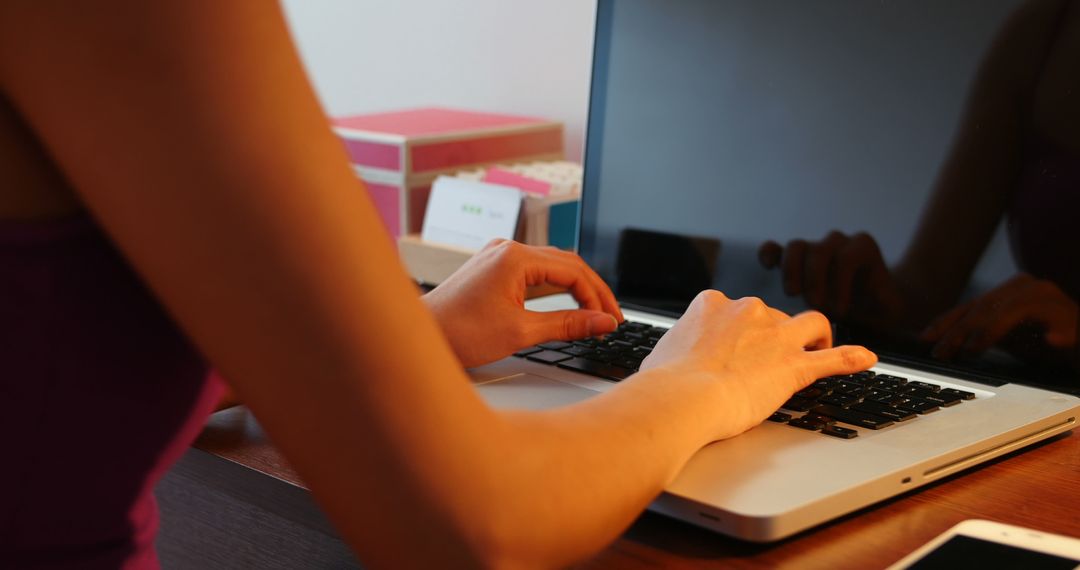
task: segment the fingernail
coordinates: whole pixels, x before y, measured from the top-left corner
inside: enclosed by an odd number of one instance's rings
[[[617,320],[611,315],[605,313],[592,316],[587,321],[589,336],[597,336],[609,333],[615,330],[618,326]]]

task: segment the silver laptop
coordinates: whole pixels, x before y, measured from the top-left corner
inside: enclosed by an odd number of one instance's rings
[[[839,341],[868,345],[882,360],[869,374],[821,379],[752,431],[701,449],[650,509],[738,538],[761,542],[778,540],[892,496],[920,487],[1073,428],[1080,412],[1077,333],[1035,317],[1016,320],[984,350],[972,332],[1002,328],[989,294],[1019,306],[1052,303],[1067,315],[1080,294],[1076,245],[1050,239],[1034,246],[1032,234],[1053,235],[1052,221],[1033,225],[1031,207],[1055,197],[1026,200],[1056,183],[1038,176],[1042,167],[1080,176],[1080,166],[1039,145],[1015,144],[1023,152],[1002,175],[973,177],[982,184],[976,193],[955,190],[968,180],[964,168],[1000,169],[1002,157],[964,160],[983,151],[977,142],[1002,124],[1026,124],[1028,111],[979,121],[980,135],[972,138],[970,117],[990,88],[976,71],[1002,65],[1032,70],[1046,66],[1014,59],[1033,56],[994,48],[1028,3],[1017,0],[759,2],[755,0],[602,0],[598,1],[579,252],[611,285],[633,324],[607,339],[545,345],[470,372],[482,396],[497,407],[538,409],[566,405],[618,386],[700,289],[714,287],[733,297],[755,295],[791,313],[818,307],[833,319]],[[813,257],[831,231],[834,252],[869,238],[887,275],[884,280],[873,255]],[[963,313],[982,325],[942,327],[946,335],[928,333],[936,320],[966,306],[985,311]],[[533,310],[561,309],[574,303],[565,295],[530,302]],[[959,210],[941,211],[942,195],[967,196]],[[928,230],[940,237],[930,248],[918,246]],[[990,216],[982,199],[1007,204]],[[1021,273],[1029,280],[1041,287],[1012,287]],[[842,275],[850,258],[870,260]],[[1033,121],[1024,141],[1043,136]],[[1053,104],[1043,102],[1039,114],[1053,118]],[[963,332],[957,346],[942,341]]]

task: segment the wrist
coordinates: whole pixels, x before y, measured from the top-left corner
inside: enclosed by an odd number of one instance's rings
[[[740,400],[731,395],[722,377],[699,366],[674,364],[656,367],[640,372],[631,379],[635,382],[648,383],[659,387],[660,393],[649,395],[656,401],[669,404],[673,409],[673,414],[685,422],[693,442],[693,452],[713,442],[741,433],[733,428],[731,419],[737,411],[732,404]]]

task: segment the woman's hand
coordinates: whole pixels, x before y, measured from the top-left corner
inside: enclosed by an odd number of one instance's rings
[[[660,341],[642,365],[642,370],[659,369],[686,376],[698,376],[706,383],[720,383],[720,395],[714,415],[716,440],[731,437],[755,426],[775,411],[795,392],[825,376],[858,372],[873,366],[877,360],[875,355],[864,347],[852,346],[832,347],[831,327],[826,317],[815,311],[804,312],[792,318],[755,298],[731,300],[718,291],[705,291],[697,296],[681,319]]]
[[[534,247],[507,240],[493,240],[448,279],[423,298],[431,310],[460,361],[467,369],[503,358],[524,347],[551,340],[571,340],[613,332],[623,317],[610,289],[596,273],[575,254],[550,247]],[[526,288],[546,284],[568,289],[580,305],[581,309],[550,312],[527,311],[524,307]]]
[[[955,308],[939,318],[922,333],[921,340],[934,343],[933,356],[943,360],[951,360],[960,356],[980,354],[992,347],[1004,344],[1010,334],[1024,326],[1035,330],[1039,343],[1053,351],[1069,353],[1077,344],[1078,305],[1052,281],[1037,278],[1022,272],[977,299]],[[1016,347],[1008,347],[1022,350],[1034,343],[1028,342]]]

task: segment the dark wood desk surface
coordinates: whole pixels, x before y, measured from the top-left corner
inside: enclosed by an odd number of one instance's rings
[[[853,514],[772,545],[757,545],[734,540],[660,515],[645,513],[614,543],[581,567],[588,568],[796,568],[803,569],[884,568],[961,520],[982,518],[1080,537],[1080,435],[1067,434]],[[250,413],[242,407],[215,413],[194,447],[259,473],[302,486],[302,482],[266,438]]]

